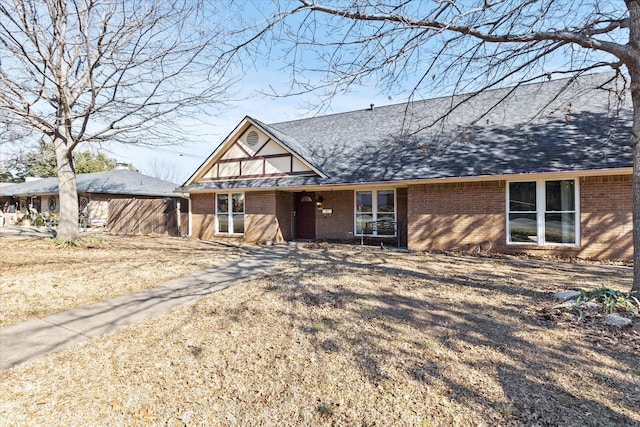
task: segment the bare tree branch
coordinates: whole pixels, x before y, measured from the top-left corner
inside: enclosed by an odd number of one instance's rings
[[[216,10],[211,6],[203,8],[199,2],[176,0],[169,2],[150,0],[0,0],[0,115],[7,118],[6,125],[36,129],[51,139],[56,148],[61,194],[61,224],[63,237],[75,237],[77,233],[74,216],[78,217],[72,152],[81,144],[93,142],[158,145],[183,142],[187,137],[176,131],[176,123],[181,119],[196,116],[202,107],[211,108],[223,105],[231,80],[225,74],[230,64],[220,61],[218,67],[212,68],[210,59],[219,57],[217,50],[225,31],[223,23],[214,22]]]

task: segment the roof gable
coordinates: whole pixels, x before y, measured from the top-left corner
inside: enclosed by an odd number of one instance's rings
[[[186,185],[202,182],[213,181],[225,181],[243,179],[259,179],[279,177],[321,177],[325,176],[319,169],[292,147],[297,145],[296,141],[270,129],[261,123],[247,116],[220,145],[187,181]]]

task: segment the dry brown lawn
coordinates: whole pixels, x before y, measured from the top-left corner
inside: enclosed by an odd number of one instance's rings
[[[640,335],[637,327],[618,331],[601,326],[597,317],[578,324],[574,314],[553,310],[553,292],[579,287],[590,289],[604,285],[627,291],[632,280],[629,267],[545,263],[533,261],[456,257],[437,254],[411,254],[326,245],[300,245],[295,255],[258,278],[206,297],[163,316],[0,373],[0,424],[10,426],[65,425],[146,425],[161,426],[208,425],[487,426],[640,426]]]
[[[57,247],[52,239],[35,236],[0,236],[2,259],[0,266],[0,327],[32,318],[36,318],[155,286],[161,282],[221,264],[239,256],[245,251],[241,248],[182,238],[164,237],[136,237],[114,236],[107,234],[87,234],[79,246],[67,248]]]

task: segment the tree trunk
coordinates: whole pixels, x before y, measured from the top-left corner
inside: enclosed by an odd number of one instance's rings
[[[633,106],[633,123],[631,133],[631,145],[633,156],[633,176],[632,180],[633,202],[633,253],[634,275],[632,290],[636,292],[640,295],[640,70],[630,70],[631,84],[631,91]]]
[[[67,145],[63,138],[58,137],[54,140],[54,144],[56,151],[58,170],[60,209],[60,217],[57,232],[57,238],[64,240],[74,241],[79,239],[78,218],[78,214],[79,206],[76,180],[76,176],[73,163],[72,152],[67,149]]]
[[[629,41],[628,45],[629,51],[628,59],[625,62],[629,71],[630,81],[630,87],[633,109],[633,121],[630,140],[633,156],[633,176],[632,180],[633,202],[633,250],[634,276],[632,290],[640,294],[640,1],[636,0],[627,0],[626,3],[630,14],[629,19]]]

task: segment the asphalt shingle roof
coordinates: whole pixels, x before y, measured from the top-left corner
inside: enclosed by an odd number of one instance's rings
[[[175,191],[176,184],[144,175],[136,171],[127,170],[123,169],[77,175],[77,188],[79,193],[87,193],[117,195],[161,197],[180,197]],[[34,180],[0,187],[0,195],[7,197],[26,195],[53,194],[58,192],[58,181],[57,177]]]
[[[436,120],[469,95],[440,98],[265,125],[266,129],[302,155],[312,164],[327,174],[329,178],[311,177],[295,177],[199,182],[183,187],[184,192],[190,190],[343,184],[441,178],[483,176],[632,167],[632,160],[629,142],[632,114],[628,94],[618,110],[614,83],[609,82],[612,73],[583,76],[571,84],[568,79],[554,80],[520,86],[511,93],[509,88],[481,92],[455,109],[442,121],[429,127]],[[486,115],[485,111],[506,97],[503,102]]]

